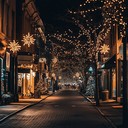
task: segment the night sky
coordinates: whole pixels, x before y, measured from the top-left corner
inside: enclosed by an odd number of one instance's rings
[[[61,29],[66,29],[70,27],[72,28],[73,27],[69,20],[68,21],[69,15],[68,10],[77,10],[80,4],[84,0],[36,0],[35,2],[38,10],[43,21],[45,26],[49,26],[49,28],[59,29],[63,30]]]
[[[86,10],[91,10],[102,6],[102,2],[99,0],[92,2],[85,4],[85,0],[35,0],[35,2],[37,9],[38,10],[44,24],[45,30],[45,34],[47,38],[47,42],[51,42],[55,45],[54,48],[54,53],[58,58],[60,62],[63,62],[61,66],[60,66],[66,74],[70,74],[69,69],[71,69],[71,72],[76,72],[76,69],[81,65],[78,65],[79,59],[81,59],[86,56],[85,51],[86,50],[85,43],[88,49],[87,43],[89,39],[85,32],[82,31],[84,30],[88,30],[91,32],[93,29],[98,27],[102,20],[102,16],[101,9],[98,9],[95,11],[86,12]],[[84,11],[85,17],[79,13],[75,14],[73,13],[69,13],[69,10],[73,12],[79,12]],[[86,6],[81,6],[79,5],[84,3]],[[80,23],[76,24],[76,20],[80,21],[78,22]],[[94,33],[90,36],[94,37]],[[83,26],[81,29],[79,25]],[[57,38],[61,36],[63,38],[59,39],[61,38]],[[51,43],[46,43],[49,44]],[[73,75],[68,75],[71,76]]]
[[[83,10],[85,11],[89,9],[91,10],[94,8],[98,8],[96,7],[102,6],[100,1],[93,2],[86,4],[87,5],[81,8],[80,5],[81,4],[85,3],[85,0],[35,0],[35,2],[37,9],[39,12],[41,18],[44,24],[45,28],[45,34],[52,34],[57,32],[58,30],[60,34],[61,33],[65,33],[64,32],[69,30],[73,31],[74,36],[75,35],[78,35],[80,29],[71,18],[75,17],[75,19],[79,19],[82,25],[83,24],[86,29],[89,29],[87,25],[87,21],[85,20],[89,19],[89,20],[93,19],[93,21],[88,21],[91,27],[93,28],[94,25],[97,25],[97,27],[102,20],[101,10],[99,10],[85,14],[86,16],[86,18],[80,17],[80,15],[79,14],[75,15],[69,13],[69,10],[74,12],[83,11]],[[84,39],[81,35],[81,39],[85,41],[84,42],[86,41],[86,37],[84,35]]]
[[[71,17],[72,17],[68,12],[68,10],[74,11],[78,11],[81,3],[82,4],[86,1],[82,0],[35,0],[35,3],[37,8],[39,12],[45,27],[46,31],[53,33],[57,31],[57,30],[62,31],[62,32],[67,30],[68,29],[72,29],[70,30],[76,29],[76,27],[72,21]],[[94,14],[89,14],[89,18],[92,15],[93,18],[95,22],[100,22],[98,21],[102,19],[101,14],[101,12],[97,12],[97,10]],[[92,6],[100,6],[97,4],[101,3],[96,2],[97,5],[93,5],[95,4],[94,1],[92,5],[90,4],[86,6],[87,7],[82,10],[87,10],[88,8],[92,9]]]

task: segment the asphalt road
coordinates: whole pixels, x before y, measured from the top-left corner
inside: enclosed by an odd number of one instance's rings
[[[38,104],[24,110],[9,118],[0,124],[0,128],[111,128],[111,127],[108,122],[104,119],[91,103],[89,102],[85,99],[75,90],[65,90],[58,92],[54,95],[49,97],[45,100]]]

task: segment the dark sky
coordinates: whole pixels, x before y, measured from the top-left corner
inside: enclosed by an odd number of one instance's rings
[[[63,33],[63,32],[68,30],[69,29],[70,29],[74,31],[79,31],[76,29],[78,29],[74,23],[73,21],[72,23],[72,18],[71,14],[68,13],[68,10],[77,11],[81,8],[78,7],[86,1],[84,0],[35,0],[35,3],[37,8],[39,12],[45,27],[45,32],[52,33],[56,32],[58,30]],[[98,21],[102,19],[101,14],[101,12],[97,11],[96,12],[90,15],[90,14],[87,16],[94,19],[94,22],[100,22]],[[92,4],[89,3],[86,7],[81,10],[83,10],[92,9],[95,3],[95,6],[99,6],[99,4],[100,2],[92,2]],[[85,24],[85,21],[82,22]],[[85,18],[84,20],[86,20]]]
[[[48,24],[46,25],[52,26],[56,28],[58,27],[59,28],[63,27],[64,28],[69,27],[69,24],[67,20],[68,15],[67,11],[70,10],[77,10],[79,6],[82,1],[83,0],[35,0],[36,5],[42,19],[45,25]]]

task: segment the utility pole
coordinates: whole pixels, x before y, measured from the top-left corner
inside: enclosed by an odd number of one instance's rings
[[[18,67],[17,58],[17,54],[15,52],[14,57],[14,101],[17,102],[19,101],[18,92],[18,69],[17,65]]]
[[[97,63],[95,58],[95,86],[96,90],[95,88],[95,94],[96,106],[97,106],[101,105],[99,103],[99,91],[98,82],[98,78],[97,67]]]
[[[127,88],[128,90],[127,86],[128,82],[127,84],[127,78],[128,74],[127,76],[128,71],[127,68],[128,68],[127,66],[127,62],[126,58],[127,60],[126,56],[127,58],[126,53],[126,46],[127,38],[124,38],[123,43],[123,128],[127,128],[128,127],[127,123],[128,124],[127,122],[128,120],[127,114],[128,116],[127,112],[128,113],[127,107],[128,107],[127,103],[128,105],[127,101],[128,103],[127,99],[128,101],[127,97],[128,93],[127,95]]]
[[[94,58],[95,62],[94,60],[95,65],[94,63],[95,67],[95,96],[96,106],[99,106],[100,105],[99,98],[99,91],[98,78],[97,66],[97,62],[96,53],[97,53],[96,48],[96,36],[97,38],[96,33],[95,31],[94,36],[94,41],[95,45],[94,43],[95,47],[95,60]]]

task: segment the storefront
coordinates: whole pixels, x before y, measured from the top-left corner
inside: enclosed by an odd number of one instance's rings
[[[32,69],[19,69],[18,72],[18,93],[20,98],[25,97],[23,98],[27,98],[32,97],[32,94],[34,94],[35,78],[35,71],[34,73]]]
[[[35,66],[34,62],[34,58],[32,54],[28,53],[23,53],[25,54],[21,53],[23,54],[18,55],[18,90],[19,98],[27,98],[31,97],[34,93],[35,81],[36,68],[34,68]]]
[[[117,91],[117,87],[116,72],[116,55],[113,55],[109,60],[105,62],[103,67],[102,67],[101,82],[102,90],[108,90],[109,92],[109,98],[115,98],[116,96]]]

